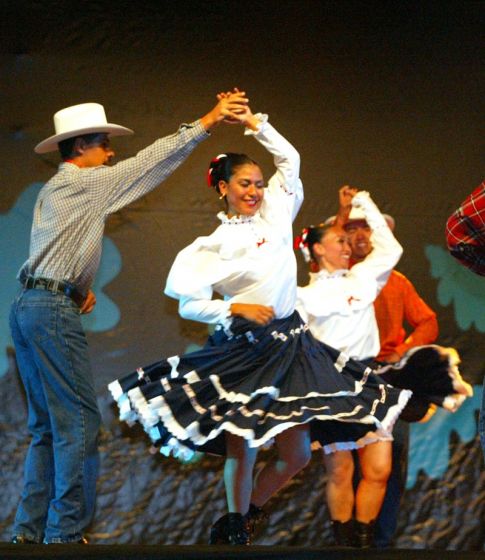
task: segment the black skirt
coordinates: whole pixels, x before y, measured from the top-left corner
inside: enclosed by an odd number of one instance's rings
[[[109,388],[120,409],[120,418],[130,423],[140,422],[154,443],[161,447],[161,452],[189,459],[195,450],[225,455],[224,431],[243,437],[250,447],[259,447],[269,443],[276,436],[289,428],[303,424],[310,424],[312,441],[328,452],[343,449],[354,449],[378,440],[392,439],[392,427],[412,394],[408,391],[393,388],[363,364],[316,340],[298,314],[294,312],[289,318],[275,320],[263,327],[235,317],[229,336],[219,325],[202,350],[179,356],[174,356],[142,368],[111,383]]]

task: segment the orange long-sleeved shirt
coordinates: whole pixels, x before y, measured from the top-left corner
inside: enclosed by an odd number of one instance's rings
[[[435,312],[421,299],[411,282],[400,272],[393,270],[387,283],[382,290],[374,303],[377,322],[379,330],[381,349],[376,359],[385,361],[388,356],[395,352],[401,356],[409,349],[416,346],[433,343],[438,335],[438,325]],[[404,328],[405,321],[414,329],[408,336]]]

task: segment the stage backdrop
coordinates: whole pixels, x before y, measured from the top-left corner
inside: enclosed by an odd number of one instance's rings
[[[14,275],[27,256],[32,210],[39,189],[57,169],[57,155],[35,156],[33,145],[53,133],[52,114],[62,107],[88,101],[104,103],[110,121],[135,129],[135,136],[113,140],[118,159],[124,159],[157,138],[175,131],[180,123],[193,121],[214,106],[216,93],[236,86],[248,92],[253,111],[267,112],[272,122],[301,153],[305,202],[295,222],[295,232],[336,212],[338,187],[346,183],[369,191],[382,210],[396,218],[396,235],[406,250],[398,266],[438,314],[441,344],[459,349],[464,377],[474,385],[475,395],[454,415],[440,412],[426,425],[412,425],[408,489],[401,509],[397,546],[421,548],[480,549],[485,548],[485,479],[476,426],[484,375],[485,307],[484,280],[461,267],[445,252],[444,225],[449,214],[483,178],[482,102],[479,48],[483,19],[480,3],[344,2],[252,2],[68,2],[63,1],[1,2],[0,113],[0,402],[0,481],[0,538],[8,539],[21,484],[22,465],[28,441],[25,404],[19,383],[8,328],[8,306],[18,288]],[[191,466],[149,455],[145,435],[119,424],[105,388],[108,382],[133,368],[202,344],[208,327],[179,319],[176,303],[162,294],[165,280],[174,255],[196,237],[213,231],[220,203],[204,182],[208,160],[224,150],[247,152],[260,163],[268,179],[273,169],[269,155],[237,126],[221,125],[159,189],[113,216],[107,224],[103,258],[95,287],[99,305],[85,320],[104,425],[98,507],[90,538],[97,543],[205,543],[210,523],[225,509],[221,460],[207,458]],[[331,541],[324,497],[325,475],[317,455],[309,467],[270,504],[271,522],[258,542],[269,544],[322,544]],[[299,282],[308,281],[305,265],[299,258]]]

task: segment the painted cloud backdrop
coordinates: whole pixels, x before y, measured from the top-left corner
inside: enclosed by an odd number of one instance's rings
[[[441,247],[433,245],[427,245],[424,251],[430,263],[432,276],[438,280],[437,297],[440,304],[446,306],[453,304],[456,323],[462,331],[469,330],[473,324],[479,332],[485,332],[485,283],[483,278],[473,273],[459,263],[445,250]]]

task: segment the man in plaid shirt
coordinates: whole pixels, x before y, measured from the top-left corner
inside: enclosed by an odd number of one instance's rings
[[[485,180],[470,194],[460,206],[448,219],[446,225],[446,237],[449,250],[451,254],[472,271],[485,277]],[[479,430],[482,448],[485,458],[485,379],[484,377],[482,402],[479,423]]]
[[[54,114],[55,134],[36,146],[37,154],[59,149],[63,160],[57,172],[40,191],[34,210],[29,257],[19,271],[18,278],[22,286],[11,307],[10,324],[20,373],[28,400],[28,425],[32,438],[24,468],[24,485],[14,524],[13,542],[17,544],[52,543],[87,543],[82,534],[94,514],[98,458],[97,443],[100,421],[85,335],[79,314],[91,312],[96,302],[91,288],[100,261],[105,220],[108,216],[154,189],[183,162],[197,145],[208,136],[208,131],[224,120],[234,122],[247,101],[243,93],[235,89],[202,118],[188,125],[181,125],[176,133],[156,141],[133,157],[112,166],[105,165],[114,155],[108,136],[131,134],[132,130],[107,122],[103,106],[96,103],[87,103],[66,108]]]
[[[479,275],[485,276],[485,181],[470,194],[460,206],[448,219],[446,225],[446,235],[447,243],[450,253],[463,264]]]

